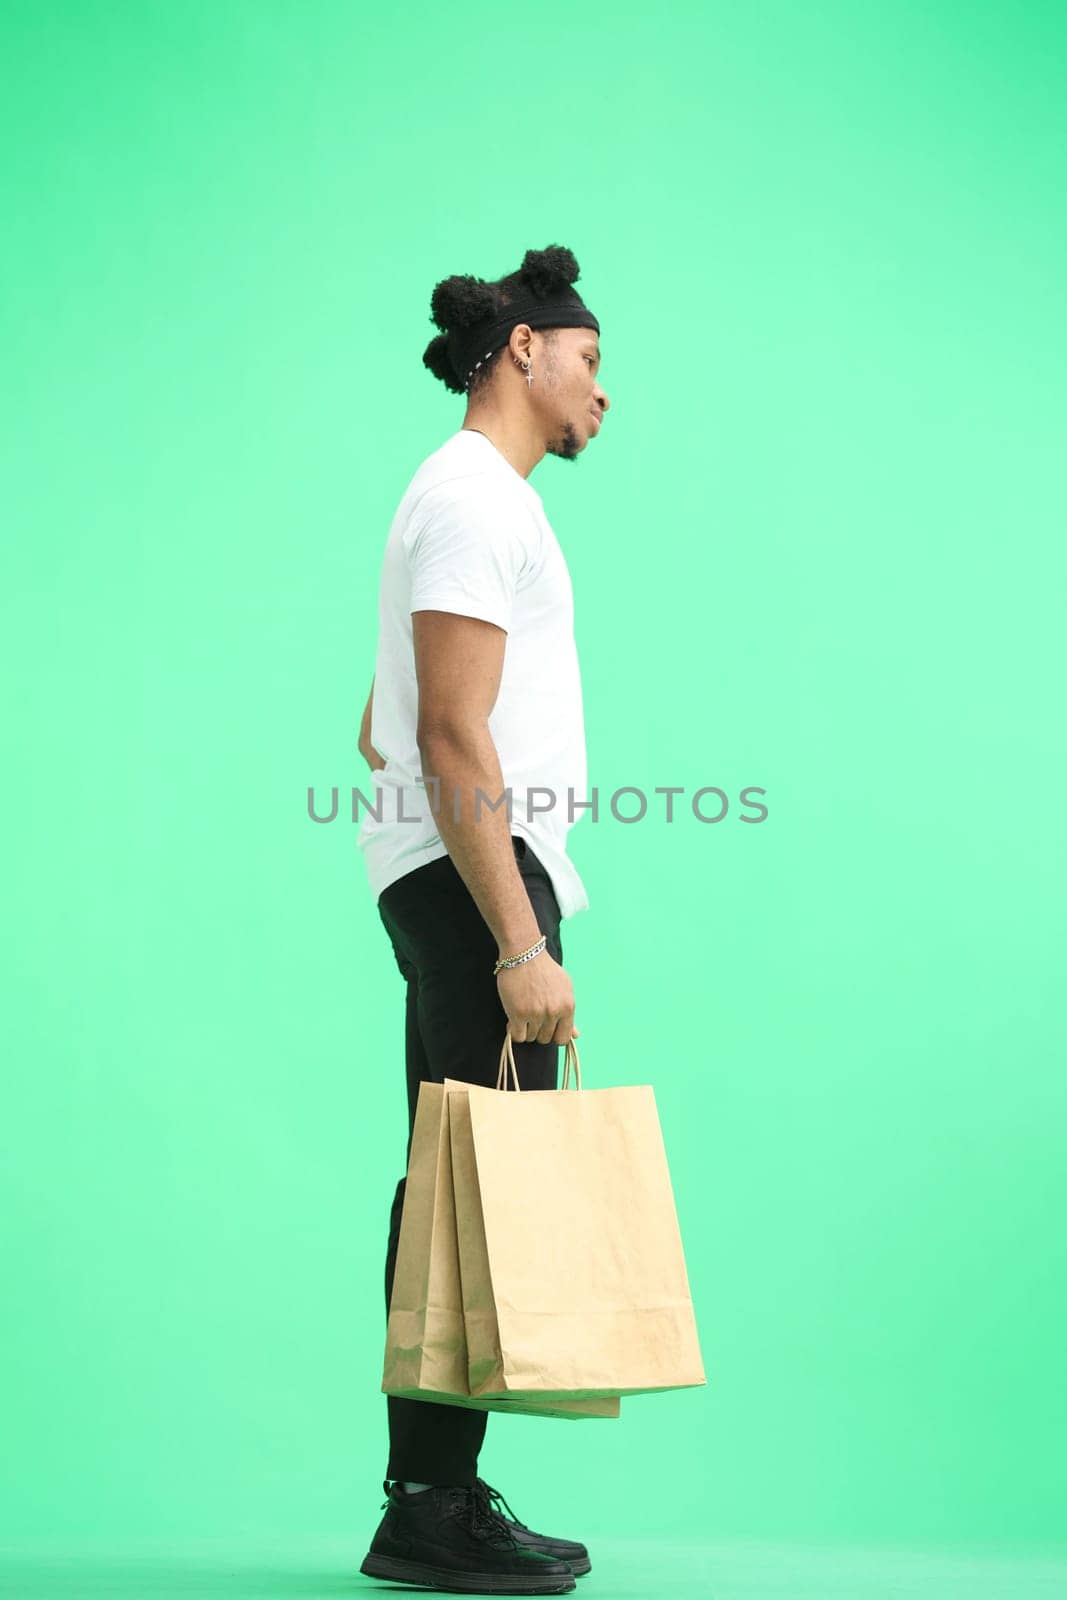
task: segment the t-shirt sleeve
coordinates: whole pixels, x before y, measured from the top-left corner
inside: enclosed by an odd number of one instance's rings
[[[469,476],[429,489],[418,504],[406,544],[411,578],[410,611],[432,609],[476,617],[508,630],[517,586],[530,558],[534,521],[524,506],[490,477]]]

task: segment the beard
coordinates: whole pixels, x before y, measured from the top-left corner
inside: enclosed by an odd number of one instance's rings
[[[546,453],[553,455],[565,460],[574,460],[579,456],[582,441],[577,430],[572,423],[567,422],[546,442]]]

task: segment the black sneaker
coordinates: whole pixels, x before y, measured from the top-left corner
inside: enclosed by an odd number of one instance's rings
[[[491,1508],[502,1517],[517,1544],[523,1547],[537,1550],[567,1563],[576,1578],[591,1572],[591,1562],[587,1548],[583,1543],[552,1536],[536,1533],[517,1518],[503,1495],[479,1477],[476,1481],[476,1490],[483,1501],[491,1502]],[[501,1505],[507,1508],[507,1516],[500,1509]]]
[[[569,1564],[518,1545],[504,1518],[490,1508],[474,1486],[436,1486],[412,1494],[386,1480],[385,1513],[359,1570],[365,1575],[460,1593],[533,1595],[568,1593],[577,1586]]]

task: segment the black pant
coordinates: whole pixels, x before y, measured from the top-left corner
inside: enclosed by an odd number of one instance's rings
[[[406,1067],[409,1125],[407,1156],[410,1152],[420,1081],[442,1082],[445,1077],[495,1087],[507,1020],[492,970],[498,955],[497,943],[450,856],[442,857],[410,872],[383,890],[377,905],[406,985]],[[463,1407],[391,1396],[387,1398],[390,1450],[386,1478],[473,1487],[488,1413]],[[549,953],[562,965],[559,906],[546,870],[522,838],[513,838],[516,861]],[[515,1041],[513,1048],[522,1089],[555,1089],[558,1085],[558,1045]],[[386,1308],[391,1299],[406,1177],[397,1186],[391,1213],[385,1275]]]

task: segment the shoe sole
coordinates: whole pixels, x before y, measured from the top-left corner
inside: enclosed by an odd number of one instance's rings
[[[539,1584],[533,1584],[526,1577],[480,1572],[463,1572],[372,1553],[366,1556],[359,1569],[362,1574],[459,1593],[534,1595],[568,1593],[576,1587],[574,1577],[547,1579]]]

